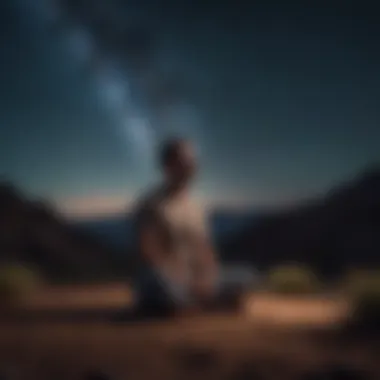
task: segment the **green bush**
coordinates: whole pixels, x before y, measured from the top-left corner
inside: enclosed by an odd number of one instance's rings
[[[306,266],[296,265],[284,265],[273,268],[269,271],[267,279],[267,289],[276,293],[294,295],[303,295],[315,293],[320,290],[320,284],[318,278],[312,270]]]
[[[20,264],[6,264],[0,266],[0,306],[11,306],[16,304],[24,299],[35,290],[41,283],[39,274],[33,269]]]
[[[343,289],[349,299],[352,303],[352,317],[355,322],[364,323],[369,325],[380,325],[380,270],[373,270],[361,271],[353,271],[348,274],[345,279]]]
[[[344,276],[342,284],[342,289],[347,295],[355,297],[367,292],[369,288],[373,289],[377,287],[380,280],[380,270],[372,269],[374,270],[365,270],[358,269],[354,270],[351,270]]]

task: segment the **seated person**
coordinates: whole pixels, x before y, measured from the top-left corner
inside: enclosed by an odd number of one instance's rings
[[[167,142],[160,153],[160,162],[163,173],[163,181],[159,186],[142,198],[135,212],[135,222],[139,271],[136,280],[139,308],[144,313],[159,315],[167,315],[181,311],[196,309],[212,303],[218,293],[219,283],[219,267],[209,237],[204,216],[200,208],[190,200],[190,185],[196,171],[197,165],[193,147],[190,142],[183,140],[173,140]]]

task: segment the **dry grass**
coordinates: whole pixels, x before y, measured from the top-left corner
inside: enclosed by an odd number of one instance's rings
[[[25,324],[3,323],[0,327],[0,367],[13,371],[16,379],[80,379],[83,373],[91,369],[100,369],[110,374],[115,379],[254,379],[295,379],[303,373],[336,363],[342,363],[372,371],[375,380],[380,378],[376,347],[362,343],[342,344],[335,335],[334,328],[347,310],[344,303],[333,300],[314,299],[306,300],[284,300],[261,294],[246,304],[246,312],[238,315],[201,316],[194,318],[186,318],[151,324],[115,325],[100,322],[82,323],[42,323],[37,321]],[[118,307],[130,299],[127,289],[119,285],[97,287],[49,289],[24,306],[29,308],[50,307],[60,308],[99,307]],[[318,334],[311,333],[317,328]]]
[[[22,306],[28,309],[46,309],[46,308],[67,310],[68,309],[114,308],[119,308],[132,303],[133,299],[133,294],[130,287],[119,283],[111,283],[113,284],[87,285],[75,286],[77,285],[55,286],[47,287],[30,297]]]

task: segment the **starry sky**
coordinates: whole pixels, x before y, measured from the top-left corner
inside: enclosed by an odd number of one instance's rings
[[[178,135],[192,138],[197,144],[202,165],[196,196],[208,203],[278,206],[317,195],[364,169],[366,165],[380,161],[380,51],[378,47],[380,32],[375,9],[366,9],[358,2],[345,2],[345,6],[326,5],[322,2],[292,2],[292,6],[279,1],[254,2],[225,0],[220,3],[193,0],[167,1],[96,0],[91,7],[67,0],[2,0],[0,7],[0,173],[30,194],[51,199],[65,212],[113,212],[122,208],[143,188],[158,179],[154,156],[156,146],[167,136]]]

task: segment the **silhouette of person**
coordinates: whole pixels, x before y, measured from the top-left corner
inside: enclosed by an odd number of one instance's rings
[[[218,282],[218,263],[211,243],[204,212],[191,198],[191,185],[197,172],[198,166],[194,147],[191,142],[183,139],[174,139],[165,142],[162,146],[159,153],[159,161],[163,176],[161,183],[142,197],[137,204],[135,215],[139,274],[136,280],[140,310],[154,314],[167,314],[180,310],[196,308],[212,299],[217,292]]]

